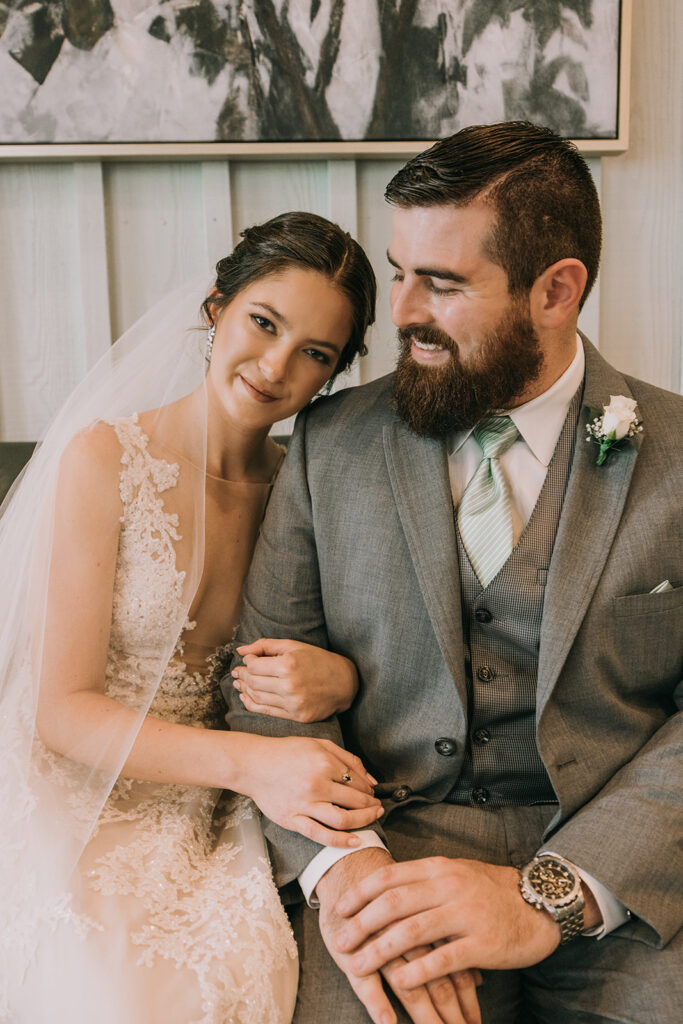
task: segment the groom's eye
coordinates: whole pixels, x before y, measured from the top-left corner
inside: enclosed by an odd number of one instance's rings
[[[457,287],[452,283],[450,283],[446,286],[442,286],[438,284],[432,279],[427,279],[427,286],[429,290],[436,294],[454,294],[460,291],[461,289]]]

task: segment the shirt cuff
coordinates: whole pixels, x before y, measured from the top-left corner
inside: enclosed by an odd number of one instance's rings
[[[625,906],[612,892],[589,873],[576,865],[574,866],[582,881],[592,892],[603,919],[602,924],[582,933],[583,936],[601,939],[628,921],[632,915]],[[559,856],[552,851],[543,849],[542,853]]]
[[[298,880],[307,903],[312,909],[318,909],[320,904],[315,892],[317,885],[322,877],[336,863],[343,858],[360,850],[373,847],[386,849],[385,845],[377,833],[371,830],[366,830],[349,834],[357,836],[361,841],[360,845],[352,848],[325,847],[315,856],[298,876]]]

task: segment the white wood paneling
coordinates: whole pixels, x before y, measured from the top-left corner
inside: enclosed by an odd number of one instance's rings
[[[590,339],[596,347],[600,348],[600,312],[601,278],[599,273],[592,290],[580,314],[578,326]],[[595,182],[598,194],[602,203],[602,164],[599,158],[594,157],[587,160],[588,164]]]
[[[241,161],[232,163],[232,215],[236,241],[238,233],[248,226],[263,221],[288,210],[303,210],[326,215],[328,206],[327,163],[323,161]]]
[[[86,197],[80,207],[75,202],[76,193],[81,193],[82,180],[73,165],[38,163],[3,166],[0,183],[0,437],[9,441],[39,438],[55,412],[85,372],[99,344],[95,339],[96,326],[92,308],[87,310],[83,297],[81,246],[88,234],[80,213],[85,214]],[[107,313],[103,310],[102,333],[108,335]],[[85,278],[101,294],[92,276]],[[89,237],[95,239],[96,228]]]
[[[679,0],[657,0],[657,4],[634,0],[631,100],[631,147],[625,155],[603,160],[603,201],[605,236],[601,290],[601,349],[606,358],[628,372],[669,389],[683,390],[683,63],[683,3]]]
[[[111,341],[112,332],[109,299],[108,271],[104,197],[102,167],[99,162],[80,162],[73,165],[73,201],[77,234],[75,256],[78,260],[78,276],[83,317],[84,369],[90,369],[106,351]]]
[[[110,274],[110,296],[113,333],[117,337],[163,296],[186,281],[209,270],[205,221],[202,165],[198,163],[154,163],[145,165],[113,164],[104,166],[106,217]]]
[[[392,208],[384,201],[384,191],[388,182],[402,165],[404,161],[374,161],[358,164],[358,206],[359,240],[366,250],[377,275],[378,290],[376,323],[371,330],[368,342],[369,353],[364,363],[363,373],[366,380],[375,379],[391,371],[394,365],[397,351],[396,340],[396,330],[391,321],[389,309],[389,294],[393,272],[385,256],[390,241]]]
[[[230,252],[234,244],[232,218],[230,165],[226,162],[206,161],[201,164],[203,212],[205,239],[204,243],[207,262],[211,268],[223,257]]]
[[[358,238],[358,210],[356,160],[337,160],[327,162],[327,189],[328,195],[326,215],[354,237]],[[356,359],[353,365],[336,381],[335,390],[358,385],[362,382],[362,367],[364,360]]]
[[[149,306],[180,283],[205,272],[208,280],[214,263],[232,247],[242,229],[291,208],[309,210],[331,217],[357,236],[371,258],[379,283],[377,322],[370,332],[368,358],[341,385],[373,379],[393,369],[396,347],[388,302],[391,274],[384,255],[390,238],[391,211],[383,199],[384,186],[403,161],[397,158],[354,161],[348,153],[338,160],[318,160],[307,157],[261,161],[233,155],[231,159],[116,163],[5,162],[0,167],[0,439],[35,439],[97,356]],[[683,4],[680,0],[634,1],[630,149],[627,154],[590,160],[601,194],[605,219],[604,269],[579,321],[609,360],[627,371],[674,390],[683,388],[683,66],[678,58],[683,48]]]

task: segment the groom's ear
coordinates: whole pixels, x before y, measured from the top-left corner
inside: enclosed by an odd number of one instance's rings
[[[567,257],[560,260],[548,267],[535,281],[530,293],[530,303],[535,319],[535,326],[550,329],[558,329],[577,316],[579,305],[587,282],[587,271],[585,266],[579,259]]]

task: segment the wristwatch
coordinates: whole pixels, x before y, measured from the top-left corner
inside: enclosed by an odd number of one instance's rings
[[[561,944],[569,942],[582,932],[584,925],[584,899],[581,887],[581,880],[577,870],[571,863],[556,855],[542,853],[522,868],[519,883],[520,892],[524,900],[539,911],[546,910],[559,925],[561,934]]]

